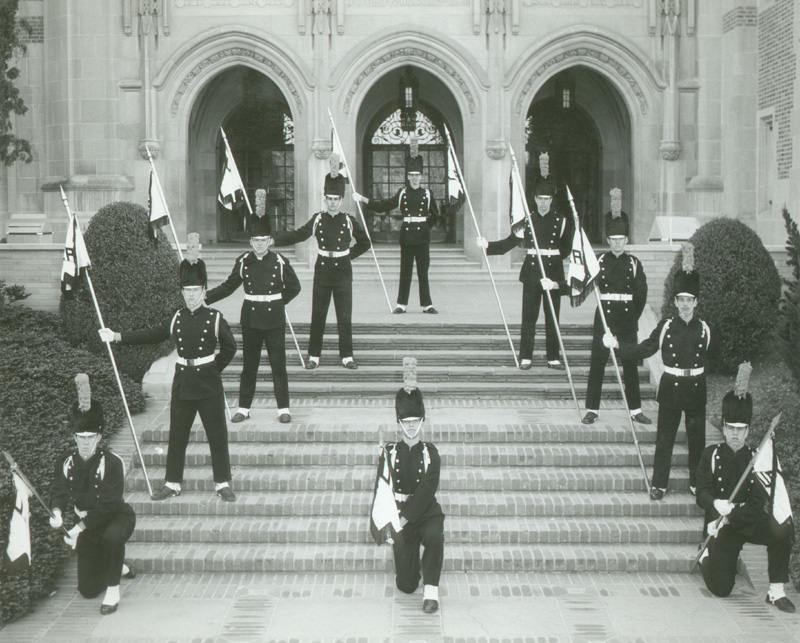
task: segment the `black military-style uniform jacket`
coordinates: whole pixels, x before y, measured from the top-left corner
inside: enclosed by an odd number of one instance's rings
[[[440,217],[438,207],[430,189],[420,187],[416,190],[407,185],[399,190],[393,197],[382,200],[369,200],[365,207],[373,212],[387,212],[394,209],[399,208],[403,221],[399,238],[400,245],[421,245],[430,243],[430,231]],[[410,221],[411,218],[424,218],[426,221]]]
[[[533,211],[530,216],[536,235],[536,239],[540,250],[557,251],[558,254],[542,254],[542,260],[546,277],[558,283],[562,289],[566,288],[566,282],[563,261],[570,253],[572,248],[573,226],[572,221],[552,209],[544,216]],[[487,255],[500,255],[506,253],[515,247],[520,246],[527,249],[535,249],[529,223],[524,221],[524,238],[517,237],[513,232],[505,239],[488,243]],[[528,286],[538,285],[542,278],[538,257],[527,253],[519,277],[520,282]]]
[[[301,289],[297,275],[287,259],[278,253],[268,251],[260,260],[253,251],[249,251],[237,257],[232,271],[226,281],[206,293],[206,303],[212,304],[230,295],[242,284],[246,295],[274,295],[281,294],[282,298],[271,301],[253,301],[245,298],[241,310],[240,322],[242,326],[266,330],[285,327],[285,313],[284,306],[297,296]]]
[[[638,345],[620,344],[619,353],[623,359],[639,359],[651,356],[660,349],[664,367],[682,369],[703,369],[702,373],[694,375],[686,374],[676,375],[666,371],[662,374],[658,388],[657,399],[658,403],[675,409],[688,410],[697,410],[705,407],[707,399],[705,369],[707,365],[708,348],[711,340],[711,334],[707,323],[694,316],[687,324],[677,315],[660,321],[649,337]]]
[[[630,300],[617,300],[601,299],[604,313],[612,334],[626,334],[635,333],[638,329],[638,321],[646,304],[648,291],[646,277],[640,261],[636,257],[624,252],[617,257],[610,250],[599,257],[600,272],[597,278],[597,282],[601,295],[605,294],[629,296]],[[594,328],[595,332],[603,332],[599,309],[595,315]]]
[[[228,324],[218,310],[201,306],[193,312],[185,307],[179,310],[162,324],[145,329],[120,333],[123,344],[149,344],[158,343],[172,337],[176,345],[179,358],[190,360],[213,356],[218,346],[219,350],[213,361],[200,365],[190,365],[176,364],[172,390],[173,399],[190,400],[212,398],[224,393],[220,374],[232,359],[236,351],[236,343]]]
[[[705,510],[705,526],[720,517],[714,506],[714,499],[731,500],[736,506],[728,516],[729,524],[745,535],[752,535],[758,522],[767,517],[769,499],[763,487],[756,480],[753,471],[732,500],[730,496],[754,455],[754,451],[746,445],[735,453],[726,443],[709,446],[702,452],[697,474],[697,505]]]
[[[133,509],[123,500],[124,482],[124,465],[120,457],[108,450],[98,447],[94,455],[85,463],[76,450],[57,462],[50,491],[52,509],[60,509],[64,514],[71,503],[77,511],[86,513],[82,520],[87,530],[104,529],[119,513],[128,513],[133,515]]]
[[[307,223],[293,231],[277,232],[272,235],[276,246],[291,245],[315,236],[320,251],[335,252],[343,252],[349,250],[349,254],[341,257],[326,257],[319,255],[316,260],[314,280],[318,285],[332,286],[352,281],[352,268],[351,261],[370,249],[370,241],[364,229],[352,215],[340,212],[333,216],[326,212],[317,212]],[[355,239],[355,245],[350,248],[351,239]]]
[[[406,495],[410,498],[397,502],[400,513],[410,524],[444,514],[435,497],[439,482],[440,472],[440,457],[436,448],[433,444],[420,441],[411,448],[403,441],[396,443],[388,443],[380,458],[378,469],[379,475],[383,470],[386,453],[389,455],[395,494]]]

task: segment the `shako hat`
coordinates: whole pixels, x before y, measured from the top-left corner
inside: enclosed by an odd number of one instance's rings
[[[269,216],[266,215],[266,192],[263,188],[255,191],[255,212],[248,217],[248,233],[250,237],[266,237],[271,235],[271,225]]]
[[[615,217],[612,212],[608,211],[605,216],[605,233],[607,237],[618,236],[629,236],[629,222],[628,215],[624,212],[620,212],[620,215]]]
[[[534,196],[554,196],[555,194],[556,188],[554,180],[552,179],[552,175],[548,175],[548,177],[539,177],[534,186]]]
[[[411,417],[425,418],[425,412],[423,398],[421,391],[417,387],[417,375],[416,370],[417,362],[416,358],[406,356],[403,360],[403,372],[404,386],[396,394],[395,404],[397,419],[400,420]]]
[[[102,405],[91,398],[91,389],[88,375],[84,373],[78,373],[75,378],[78,399],[73,405],[70,413],[69,422],[71,433],[93,433],[102,434],[104,427],[104,415]]]
[[[346,182],[344,177],[342,174],[338,174],[334,177],[330,173],[325,176],[324,189],[324,196],[335,196],[344,197]]]
[[[726,393],[722,401],[722,417],[723,421],[731,424],[750,424],[752,419],[753,409],[753,403],[751,394],[748,391],[749,380],[752,368],[749,362],[743,362],[739,367],[735,384],[733,390]]]
[[[700,285],[700,279],[699,274],[694,267],[694,246],[688,242],[683,245],[682,267],[675,273],[673,289],[675,297],[682,295],[691,295],[695,297],[699,297]]]
[[[199,234],[195,233],[191,233],[187,235],[187,248],[185,256],[179,267],[179,281],[181,287],[194,286],[207,286],[207,273],[205,264],[203,260],[199,258]]]

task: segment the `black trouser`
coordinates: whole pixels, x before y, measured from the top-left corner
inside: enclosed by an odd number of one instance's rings
[[[397,539],[393,545],[396,576],[396,586],[405,593],[413,593],[419,585],[420,577],[420,544],[424,549],[422,556],[422,576],[423,584],[427,585],[438,586],[443,564],[443,549],[444,541],[443,530],[444,516],[439,515],[414,523],[407,523],[402,531],[402,538]]]
[[[348,281],[334,285],[320,285],[315,281],[313,286],[312,297],[312,311],[308,354],[313,357],[319,357],[321,353],[325,325],[331,297],[333,298],[336,313],[339,342],[339,356],[343,358],[352,356],[352,282]]]
[[[724,597],[729,595],[734,588],[738,557],[744,543],[749,543],[766,546],[768,557],[768,574],[770,583],[785,583],[789,581],[788,569],[792,544],[792,532],[785,529],[780,537],[770,530],[770,517],[765,515],[758,523],[753,534],[749,536],[744,535],[732,525],[726,525],[720,531],[717,537],[710,540],[708,547],[709,556],[702,562],[702,570],[705,583],[710,592],[717,596]]]
[[[210,449],[214,481],[218,483],[231,481],[230,461],[224,399],[221,393],[217,397],[192,400],[181,400],[173,396],[170,409],[170,426],[166,473],[166,481],[176,483],[182,483],[186,451],[193,422],[198,412],[204,427]]]
[[[685,414],[686,431],[689,451],[688,460],[689,477],[691,486],[697,486],[697,469],[702,451],[705,447],[705,419],[706,411],[705,406],[697,409],[690,409],[686,410],[671,408],[660,403],[658,411],[656,445],[653,468],[652,487],[667,489],[669,480],[671,461],[676,435],[680,424],[682,412]]]
[[[262,345],[266,344],[271,369],[274,392],[278,408],[288,408],[290,403],[285,348],[285,327],[269,329],[259,329],[242,326],[242,336],[243,368],[240,378],[239,407],[250,409],[255,394],[258,369],[260,362]]]
[[[560,349],[556,327],[547,297],[538,280],[534,285],[523,284],[522,316],[520,352],[520,359],[532,359],[535,336],[535,329],[539,314],[540,307],[544,307],[546,338],[546,359],[551,362],[559,359]],[[559,289],[550,291],[557,322],[560,312],[560,298]]]
[[[593,339],[589,374],[586,397],[586,409],[594,411],[599,410],[601,394],[606,366],[611,352],[602,343],[603,334],[595,329]],[[634,359],[621,360],[617,352],[617,363],[622,365],[624,387],[629,409],[639,409],[641,405],[641,399],[638,368],[638,361]],[[615,334],[621,343],[637,344],[636,332]]]
[[[78,558],[77,572],[78,576],[78,590],[85,598],[94,598],[107,588],[119,585],[125,552],[125,544],[132,534],[136,523],[136,518],[132,509],[127,505],[104,528],[88,529],[79,534],[76,547]]]
[[[400,274],[400,279],[397,300],[397,304],[408,305],[414,263],[416,259],[420,306],[425,307],[432,305],[428,275],[430,263],[430,244],[401,245]]]

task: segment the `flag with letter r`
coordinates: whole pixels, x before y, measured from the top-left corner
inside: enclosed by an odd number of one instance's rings
[[[8,544],[5,556],[5,566],[8,574],[15,574],[25,572],[29,569],[31,557],[30,522],[30,513],[29,498],[32,493],[17,473],[12,472],[13,480],[16,490],[16,499],[10,522]]]
[[[600,272],[600,265],[586,234],[576,216],[576,222],[568,270],[567,281],[571,289],[570,296],[571,307],[578,307],[588,296],[594,280]]]
[[[227,209],[232,211],[238,202],[244,201],[244,187],[230,149],[226,141],[225,148],[225,161],[222,178],[219,190],[218,199],[221,205]]]
[[[61,290],[64,295],[71,296],[74,292],[82,270],[91,266],[91,264],[80,227],[74,216],[70,216],[65,245],[61,274]]]

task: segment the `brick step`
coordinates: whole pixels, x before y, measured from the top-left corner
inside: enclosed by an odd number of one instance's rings
[[[439,485],[439,495],[452,492],[489,491],[511,493],[537,491],[612,492],[646,492],[647,486],[638,467],[590,467],[583,469],[568,467],[531,468],[494,466],[490,468],[480,467],[460,467],[442,470]],[[289,468],[237,467],[234,472],[233,486],[237,493],[248,494],[252,492],[302,492],[337,491],[342,493],[359,492],[372,492],[375,479],[376,465],[347,466],[338,471],[329,467],[293,467]],[[214,483],[208,470],[192,467],[185,470],[182,486],[184,493],[196,491],[213,493]],[[688,470],[684,467],[677,467],[672,470],[670,478],[670,492],[686,493],[689,487]],[[125,480],[129,491],[144,491],[146,487],[140,468],[136,468]],[[166,476],[164,467],[148,467],[148,474],[155,489]]]
[[[425,423],[425,437],[440,449],[449,450],[449,444],[509,443],[522,445],[552,443],[633,444],[629,426],[597,424],[590,426],[574,423],[575,412],[571,409],[564,414],[565,421],[574,420],[572,424],[499,424],[491,426],[484,424],[451,424]],[[375,422],[395,414],[393,409],[365,416],[361,423],[354,421],[343,424],[313,424],[295,423],[284,425],[277,423],[275,410],[254,410],[255,416],[240,423],[228,423],[228,438],[230,443],[308,444],[349,444],[364,443],[376,445],[380,437],[385,441],[396,441],[398,434],[396,423]],[[169,433],[168,418],[164,417],[162,425],[144,430],[140,436],[143,442],[167,442]],[[656,434],[655,425],[634,424],[639,443],[654,443]],[[196,420],[190,435],[190,442],[206,443],[207,438],[200,422]],[[678,445],[686,439],[682,430],[678,438]],[[378,447],[374,446],[374,453],[378,453]]]
[[[126,555],[142,573],[223,572],[318,572],[329,571],[364,572],[379,571],[393,573],[392,550],[387,546],[379,547],[373,544],[297,545],[266,544],[188,545],[132,543],[126,548]],[[504,572],[540,571],[545,572],[630,572],[635,573],[690,572],[694,566],[695,543],[681,545],[535,545],[446,545],[443,571]]]
[[[652,502],[644,491],[638,493],[570,492],[518,492],[513,495],[507,493],[470,491],[442,494],[439,501],[447,516],[498,516],[565,517],[570,516],[615,518],[620,517],[645,518],[703,515],[691,496],[682,493],[668,494],[663,501]],[[153,501],[143,492],[131,492],[126,499],[138,516],[153,515],[174,515],[248,517],[259,516],[282,517],[313,516],[339,517],[346,516],[368,516],[371,504],[371,492],[365,490],[356,492],[276,492],[240,493],[234,503],[225,503],[211,492],[184,492],[180,496],[158,502]]]
[[[643,524],[639,519],[625,518],[610,519],[602,518],[563,519],[559,518],[495,518],[456,517],[446,520],[446,544],[574,544],[629,543],[670,544],[699,543],[702,539],[702,521],[695,517],[657,518]],[[354,543],[369,544],[374,542],[370,536],[368,518],[364,516],[320,517],[242,518],[232,522],[229,517],[207,517],[198,522],[184,517],[144,516],[138,520],[131,542],[194,544],[228,543],[269,544]]]
[[[550,444],[538,445],[510,443],[506,444],[453,444],[439,450],[443,467],[476,466],[515,466],[532,467],[566,466],[577,467],[638,466],[639,461],[633,444],[588,444],[580,443],[569,445]],[[292,445],[275,445],[260,443],[230,443],[230,463],[236,467],[271,467],[320,465],[334,467],[377,464],[378,452],[375,444],[350,444],[333,448],[329,445],[313,443]],[[211,461],[208,445],[191,442],[186,450],[186,467],[210,467]],[[166,466],[167,449],[147,447],[143,452],[146,465]],[[685,445],[676,445],[672,460],[672,467],[687,466],[688,451]],[[654,445],[646,445],[642,450],[643,461],[648,466],[652,465]]]

